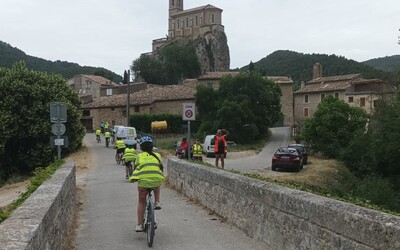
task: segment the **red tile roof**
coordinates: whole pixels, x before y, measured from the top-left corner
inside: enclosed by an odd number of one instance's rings
[[[229,75],[234,77],[238,75],[240,72],[207,72],[199,77],[198,76],[198,80],[218,80],[225,76],[227,76]]]
[[[131,105],[148,105],[158,101],[186,100],[195,98],[195,90],[192,88],[179,85],[170,85],[166,86],[149,86],[149,88],[134,93],[130,95],[130,99]],[[85,105],[84,108],[93,108],[116,107],[122,107],[126,105],[127,95],[125,94],[117,95],[102,97],[89,104]]]
[[[278,84],[291,83],[293,83],[292,79],[290,77],[284,76],[268,76],[264,77],[266,78],[273,81],[274,82]]]
[[[194,12],[198,12],[202,11],[206,9],[216,9],[221,11],[223,10],[212,5],[208,4],[208,5],[201,6],[185,10],[178,12],[170,16],[174,17],[188,14]]]
[[[120,85],[116,83],[115,83],[108,79],[101,76],[91,75],[81,75],[84,77],[89,79],[102,85],[108,85],[106,86],[115,85]]]

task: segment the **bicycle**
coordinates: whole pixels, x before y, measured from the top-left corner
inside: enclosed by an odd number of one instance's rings
[[[97,143],[101,143],[101,140],[100,135],[96,135],[96,137]]]
[[[122,159],[123,155],[123,152],[119,152],[121,153],[116,153],[115,155],[115,159],[118,165],[119,164],[124,164],[124,160]]]
[[[131,161],[129,162],[127,163],[129,163],[128,168],[128,172],[129,176],[132,176],[134,169],[134,165],[133,167],[134,163]]]
[[[156,224],[155,211],[155,204],[152,198],[152,193],[154,192],[154,188],[147,188],[146,204],[144,212],[143,223],[144,232],[147,234],[147,242],[149,247],[152,247],[154,240],[155,233],[155,229],[157,228]]]
[[[106,137],[108,138],[105,138],[106,147],[108,148],[109,146],[109,139],[111,138]]]

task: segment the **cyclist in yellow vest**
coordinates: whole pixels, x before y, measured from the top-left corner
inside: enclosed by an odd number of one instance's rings
[[[139,198],[137,212],[138,225],[134,228],[137,233],[143,231],[143,215],[145,207],[146,198],[147,194],[147,188],[154,188],[155,205],[155,209],[157,210],[161,209],[160,200],[160,187],[164,180],[162,160],[160,154],[153,152],[153,141],[149,136],[145,136],[140,138],[140,147],[142,151],[137,157],[135,163],[135,169],[132,175],[129,179],[129,182],[134,181],[138,181],[138,193]]]
[[[96,137],[96,140],[99,142],[101,142],[101,136],[100,138],[101,133],[101,129],[96,129],[95,133]]]
[[[108,147],[110,141],[110,137],[111,135],[109,131],[106,131],[104,136],[106,141],[106,146]]]
[[[130,178],[129,177],[129,165],[132,164],[133,169],[134,167],[134,163],[137,157],[137,155],[134,148],[133,147],[133,143],[129,144],[128,144],[124,151],[123,159],[125,163],[125,167],[126,179]]]
[[[200,143],[199,139],[196,139],[195,142],[196,143],[192,146],[193,160],[197,160],[202,161],[203,149],[202,145]]]
[[[122,139],[118,138],[117,139],[117,140],[114,145],[115,146],[113,147],[117,149],[116,154],[123,153],[126,147],[125,143]]]

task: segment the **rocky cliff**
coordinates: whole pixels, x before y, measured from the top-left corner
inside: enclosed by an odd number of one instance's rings
[[[227,38],[225,32],[214,30],[209,32],[204,36],[195,39],[187,38],[180,38],[172,39],[165,43],[163,47],[176,42],[183,45],[192,45],[195,47],[196,51],[201,67],[201,72],[218,72],[229,71],[230,67],[230,59],[229,48],[227,42]],[[156,50],[153,54],[157,54]]]

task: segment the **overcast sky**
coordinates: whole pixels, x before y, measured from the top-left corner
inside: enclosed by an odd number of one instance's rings
[[[400,54],[400,45],[397,44],[400,25],[400,0],[215,0],[184,0],[184,9],[210,4],[223,9],[222,20],[227,36],[231,59],[230,68],[242,67],[251,61],[255,62],[277,50],[289,50],[303,53],[334,54],[361,62],[369,59]],[[53,61],[59,60],[77,63],[83,66],[103,67],[121,75],[141,53],[150,52],[152,40],[165,37],[168,30],[168,0],[0,0],[0,40],[20,49],[29,55]]]

